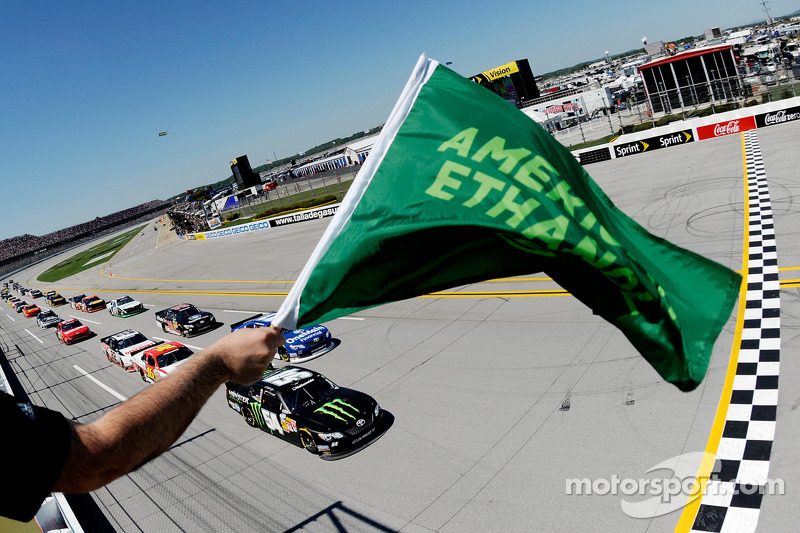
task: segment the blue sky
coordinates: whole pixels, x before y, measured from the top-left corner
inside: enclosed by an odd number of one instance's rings
[[[421,52],[444,63],[466,77],[517,59],[528,58],[535,75],[638,47],[644,35],[654,42],[701,34],[706,27],[729,27],[764,19],[759,0],[643,1],[634,9],[619,3],[574,0],[496,4],[484,1],[394,2],[187,2],[26,2],[7,0],[0,5],[0,113],[0,179],[3,201],[0,239],[27,233],[40,235],[230,176],[229,160],[246,153],[254,167],[312,146],[384,123]],[[800,8],[796,2],[769,1],[768,5],[774,17]]]

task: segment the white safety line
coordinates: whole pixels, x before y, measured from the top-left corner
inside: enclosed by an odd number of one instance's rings
[[[96,322],[85,318],[72,315],[67,315],[69,316],[76,319],[87,322],[97,325],[98,325],[102,324],[100,322]]]
[[[347,320],[362,321],[366,319],[359,317],[358,317],[338,317],[337,320]]]
[[[9,315],[7,313],[6,315],[10,320],[15,321],[15,319]]]
[[[252,311],[234,310],[222,310],[222,312],[234,313],[251,314],[256,314],[261,312],[259,311]]]
[[[36,340],[42,344],[44,344],[44,342],[40,339],[33,333],[26,328],[25,327],[25,331],[30,335],[36,339]]]
[[[153,304],[143,304],[143,306],[148,307],[155,307],[155,305]]]
[[[205,348],[194,346],[187,344],[184,343],[179,340],[175,340],[175,342],[179,342],[185,346],[193,350],[201,351],[205,349]],[[171,340],[163,338],[156,337],[152,337],[153,339],[158,340],[165,342],[171,342]]]
[[[87,377],[108,392],[121,401],[127,400],[127,398],[120,394],[101,382],[77,365],[73,365],[74,368],[82,374]]]

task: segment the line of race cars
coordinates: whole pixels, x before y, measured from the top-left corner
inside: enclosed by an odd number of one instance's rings
[[[298,366],[275,367],[271,365],[262,378],[251,385],[226,382],[226,400],[229,407],[241,415],[247,424],[328,460],[340,459],[352,455],[376,441],[389,429],[391,422],[374,399],[364,393],[338,386],[320,373]],[[123,330],[100,339],[100,345],[109,362],[131,373],[138,373],[143,381],[152,383],[164,378],[192,356],[192,349],[178,342],[154,340],[133,329]],[[321,356],[340,344],[322,324],[284,332],[285,344],[275,356],[288,363],[301,364]],[[126,295],[107,302],[96,296],[80,294],[67,299],[53,290],[43,295],[37,290],[14,286],[22,295],[37,298],[43,296],[52,308],[68,304],[73,308],[90,314],[106,308],[113,317],[124,318],[147,311],[142,303]],[[203,334],[220,326],[213,314],[186,303],[155,312],[155,320],[164,332],[187,337]],[[11,307],[31,310],[24,316],[35,317],[41,329],[55,328],[57,338],[66,344],[72,344],[93,336],[89,328],[77,319],[62,320],[55,311],[24,302],[9,293],[4,284],[3,297]],[[276,313],[260,313],[230,325],[231,331],[269,326]]]

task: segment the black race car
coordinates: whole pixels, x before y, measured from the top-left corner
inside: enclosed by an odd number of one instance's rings
[[[350,456],[373,443],[387,431],[384,414],[376,400],[364,393],[355,390],[339,387],[318,372],[295,366],[287,366],[282,368],[268,370],[260,380],[253,384],[244,386],[233,382],[226,383],[226,398],[229,406],[241,414],[250,426],[259,428],[327,460],[335,460]]]
[[[196,334],[206,330],[213,329],[217,324],[214,315],[209,312],[199,310],[193,305],[184,303],[155,313],[155,320],[161,325],[163,332],[170,332],[184,337]]]

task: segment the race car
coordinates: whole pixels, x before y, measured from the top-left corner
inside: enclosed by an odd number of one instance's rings
[[[59,322],[56,326],[56,334],[59,339],[68,345],[90,337],[92,333],[88,327],[75,318],[71,320]]]
[[[33,317],[39,314],[41,310],[38,306],[34,304],[30,304],[30,305],[23,307],[22,312],[23,316],[27,318]]]
[[[177,342],[171,341],[146,350],[133,358],[134,370],[138,371],[143,381],[153,383],[167,376],[190,357],[193,353],[189,348]]]
[[[22,313],[23,308],[29,305],[26,301],[22,300],[17,300],[13,305],[14,310],[18,313]]]
[[[68,299],[69,304],[71,308],[76,309],[76,310],[80,308],[79,306],[81,302],[86,296],[85,294],[79,294]]]
[[[37,323],[40,328],[44,329],[56,326],[60,322],[62,321],[60,317],[53,311],[48,309],[43,309],[37,316]]]
[[[55,291],[49,291],[45,296],[45,302],[52,307],[56,307],[67,304],[67,300],[61,295]]]
[[[213,328],[216,323],[214,315],[209,312],[201,311],[191,304],[184,303],[155,313],[155,320],[160,323],[163,331],[172,333],[186,337]]]
[[[142,303],[133,299],[129,296],[125,296],[109,301],[107,308],[112,316],[123,317],[128,317],[143,312],[145,309]]]
[[[106,308],[106,302],[102,299],[95,295],[84,297],[78,304],[78,308],[83,311],[89,313],[95,312]]]
[[[323,355],[337,346],[336,342],[327,327],[320,325],[315,325],[305,328],[298,329],[291,331],[284,331],[285,345],[277,349],[276,356],[287,362],[296,363],[302,363]],[[255,315],[231,325],[231,332],[245,328],[256,328],[269,326],[274,318],[275,313]]]
[[[251,385],[243,386],[233,382],[226,382],[226,399],[229,406],[242,415],[246,423],[302,448],[327,460],[340,459],[351,455],[370,445],[383,435],[387,429],[381,407],[373,398],[359,391],[339,387],[319,373],[298,366],[286,366],[279,369],[268,370],[260,380]]]
[[[31,298],[38,298],[43,296],[42,292],[38,289],[33,289],[29,291],[29,296],[30,294]]]
[[[158,344],[157,342],[149,339],[136,330],[128,329],[100,339],[101,345],[109,361],[121,367],[125,370],[131,372],[135,371],[133,358],[137,354]]]

